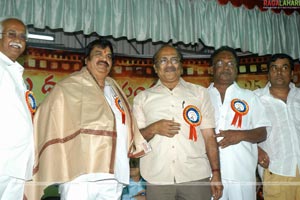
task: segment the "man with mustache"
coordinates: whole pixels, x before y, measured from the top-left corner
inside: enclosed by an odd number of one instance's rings
[[[294,63],[292,58],[286,54],[274,54],[268,63],[268,79],[269,81],[265,87],[257,90],[255,92],[261,99],[267,111],[268,118],[269,118],[273,127],[267,128],[268,136],[265,142],[260,143],[258,151],[259,171],[263,171],[262,176],[263,184],[263,192],[265,200],[299,200],[300,198],[300,142],[300,130],[299,126],[300,122],[300,89],[296,87],[292,80],[294,68]]]
[[[214,107],[216,122],[215,132],[219,147],[222,182],[224,186],[223,195],[221,199],[228,200],[252,200],[256,199],[256,177],[257,155],[257,143],[266,139],[266,127],[271,125],[266,116],[264,107],[258,97],[250,90],[240,88],[235,81],[237,76],[238,68],[238,58],[235,50],[227,46],[223,46],[215,51],[211,57],[211,65],[213,73],[213,80],[208,89]]]
[[[1,20],[0,25],[0,92],[1,96],[0,101],[0,121],[1,125],[0,156],[0,199],[11,200],[19,200],[23,199],[24,187],[25,181],[31,179],[32,175],[34,153],[33,136],[32,117],[35,107],[35,103],[32,95],[30,91],[28,91],[22,77],[24,69],[17,61],[20,55],[24,52],[27,38],[26,27],[24,23],[20,20],[15,18],[7,18]]]
[[[27,197],[33,200],[40,199],[42,188],[53,182],[60,183],[59,190],[62,200],[92,200],[96,199],[105,200],[116,200],[120,199],[124,184],[129,184],[129,157],[140,157],[150,150],[147,143],[138,130],[135,120],[131,114],[130,106],[123,91],[114,80],[107,75],[112,70],[114,55],[112,45],[107,39],[97,39],[86,46],[85,61],[86,66],[57,83],[50,93],[40,105],[34,118],[34,131],[36,152],[34,173],[35,197]]]
[[[182,57],[179,51],[175,48],[169,45],[163,45],[155,54],[153,58],[154,69],[157,74],[159,79],[155,86],[139,93],[134,99],[133,111],[135,116],[138,120],[138,125],[145,139],[149,141],[152,151],[140,160],[140,168],[142,177],[147,181],[147,185],[146,196],[147,200],[173,200],[177,199],[194,200],[210,200],[212,195],[215,199],[219,199],[222,194],[222,185],[220,179],[220,170],[218,153],[216,140],[214,137],[214,129],[215,125],[213,109],[208,93],[204,87],[184,81],[181,77],[183,71],[182,66]]]

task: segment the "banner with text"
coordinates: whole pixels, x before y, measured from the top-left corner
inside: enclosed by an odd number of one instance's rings
[[[33,91],[39,104],[43,99],[51,90],[57,82],[69,74],[79,70],[82,68],[84,61],[84,55],[80,53],[60,50],[54,50],[34,48],[28,48],[25,55],[18,60],[25,68],[24,79],[29,89]],[[157,80],[157,76],[154,71],[153,67],[152,58],[121,56],[117,55],[110,76],[114,78],[120,85],[131,102],[137,93],[154,85]],[[237,80],[238,83],[241,87],[253,90],[257,88],[264,87],[267,81],[267,62],[270,56],[252,56],[240,57],[239,73]],[[187,58],[183,60],[183,73],[182,77],[187,81],[207,87],[212,80],[209,65],[209,58]],[[300,64],[296,62],[293,80],[299,87],[300,83]]]

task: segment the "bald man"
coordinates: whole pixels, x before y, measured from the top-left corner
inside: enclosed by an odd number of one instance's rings
[[[32,115],[35,109],[35,103],[32,93],[28,91],[22,77],[24,69],[16,60],[25,50],[27,36],[26,26],[21,20],[14,18],[5,18],[0,23],[0,92],[1,96],[0,101],[0,121],[1,127],[0,138],[0,199],[11,200],[23,200],[24,186],[25,181],[31,179],[33,167],[33,138]]]

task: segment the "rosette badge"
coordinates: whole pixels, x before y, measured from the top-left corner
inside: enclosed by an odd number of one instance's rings
[[[249,109],[249,107],[246,101],[238,99],[233,99],[231,102],[231,107],[232,109],[235,113],[234,117],[232,121],[231,125],[236,126],[236,124],[238,128],[241,128],[242,124],[242,117],[248,113]]]
[[[115,104],[118,109],[121,113],[122,117],[122,124],[125,124],[125,113],[124,109],[122,105],[121,99],[117,96],[116,98],[115,96]]]
[[[183,111],[183,116],[185,121],[190,125],[190,129],[189,138],[190,140],[197,141],[197,136],[196,127],[200,125],[201,124],[202,116],[200,111],[197,107],[192,105],[188,105]]]
[[[26,101],[28,108],[32,115],[32,117],[35,112],[36,112],[37,106],[35,98],[33,94],[34,93],[30,91],[26,91],[25,96]]]

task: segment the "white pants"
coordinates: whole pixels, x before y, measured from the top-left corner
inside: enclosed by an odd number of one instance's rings
[[[223,191],[223,195],[221,199],[219,200],[256,200],[256,182],[241,182],[225,180],[222,179],[222,182],[224,187]]]
[[[25,181],[23,180],[12,177],[6,176],[0,176],[0,200],[23,200],[24,191],[24,187]]]
[[[122,184],[115,180],[110,179],[110,180],[93,181],[75,182],[68,182],[60,185],[59,187],[59,191],[61,196],[61,200],[72,200],[76,199],[85,200],[120,200],[121,198],[123,188],[123,184]]]

